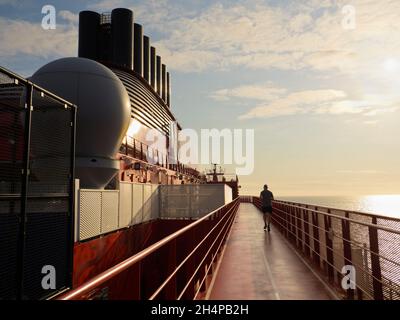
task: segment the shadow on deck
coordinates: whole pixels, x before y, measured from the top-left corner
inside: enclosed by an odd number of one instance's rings
[[[207,298],[211,300],[319,300],[328,300],[334,298],[333,292],[318,278],[294,251],[280,233],[271,224],[271,232],[269,233],[263,230],[263,221],[261,212],[251,203],[241,203],[230,236],[227,241],[224,253],[220,264],[217,268],[217,273],[213,281]]]

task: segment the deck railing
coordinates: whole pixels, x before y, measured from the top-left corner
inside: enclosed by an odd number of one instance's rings
[[[362,299],[389,300],[400,299],[400,219],[358,212],[284,201],[274,201],[272,221],[280,231],[304,257],[311,261],[311,265],[318,271],[325,276],[329,283],[336,288],[347,299]],[[252,197],[252,203],[261,209],[261,203],[259,197]]]
[[[120,148],[120,153],[127,156],[137,159],[145,163],[147,163],[151,160],[155,165],[160,167],[175,171],[179,174],[187,175],[196,179],[200,179],[201,175],[199,171],[195,169],[181,163],[179,161],[175,164],[169,163],[169,159],[167,153],[151,147],[144,143],[130,136],[126,136]]]
[[[213,211],[207,215],[174,233],[95,277],[88,282],[57,298],[63,300],[98,299],[146,299],[189,300],[202,298],[206,290],[216,262],[233,223],[239,204],[239,198]]]

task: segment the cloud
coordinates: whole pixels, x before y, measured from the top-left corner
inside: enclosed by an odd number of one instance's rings
[[[41,26],[41,18],[34,22],[18,19],[10,19],[0,16],[0,41],[3,45],[0,46],[0,56],[3,64],[7,61],[14,60],[20,56],[29,55],[30,59],[41,58],[50,60],[61,57],[77,55],[79,14],[66,10],[61,10],[57,12],[57,21],[56,30],[44,30]],[[132,1],[126,0],[104,0],[88,6],[89,9],[96,10],[100,12],[108,11],[117,7],[131,7],[139,18],[150,19],[160,19],[161,15],[165,13],[162,9],[167,7],[167,0],[148,0],[144,3],[132,8]],[[197,51],[192,53],[199,61],[210,60],[210,53],[206,51],[203,55]],[[0,4],[14,4],[19,3],[16,1],[0,0]],[[179,55],[173,56],[179,59]],[[139,17],[139,12],[143,13]],[[164,22],[160,21],[161,25]]]
[[[51,58],[76,55],[77,49],[77,42],[78,30],[76,26],[71,24],[65,25],[58,23],[55,30],[44,30],[41,25],[41,20],[35,23],[22,20],[13,20],[0,17],[0,43],[5,44],[0,46],[0,55],[2,58],[13,57],[19,54],[24,54],[36,57]]]
[[[261,91],[254,91],[255,95],[251,97],[251,90],[245,90],[246,95],[241,95],[247,98],[259,99],[263,101],[258,105],[239,117],[239,119],[266,118],[299,114],[311,114],[320,115],[325,114],[332,115],[355,114],[371,117],[376,115],[398,111],[398,102],[395,97],[382,96],[378,95],[366,95],[357,100],[349,99],[349,94],[341,90],[327,89],[320,89],[316,90],[306,90],[291,92],[288,90],[276,91],[277,97],[270,99],[267,92],[264,100]],[[240,89],[244,87],[229,89],[223,89],[218,91],[214,94],[214,98],[221,100],[240,96]],[[364,124],[374,124],[373,120],[366,120]]]
[[[249,69],[312,70],[325,75],[328,70],[348,75],[364,75],[370,78],[379,77],[382,72],[382,62],[389,54],[395,57],[400,55],[400,22],[398,18],[400,11],[400,2],[391,0],[354,0],[350,2],[355,8],[356,28],[352,30],[343,29],[342,22],[345,17],[342,12],[343,5],[349,5],[347,0],[329,1],[309,0],[299,1],[291,0],[273,5],[268,2],[257,0],[240,0],[233,2],[217,2],[207,6],[169,0],[148,0],[133,4],[128,0],[100,0],[86,7],[101,12],[110,10],[117,7],[128,7],[134,11],[135,20],[145,26],[145,30],[153,34],[153,43],[171,70],[186,72],[205,72],[211,70],[227,70],[233,67],[244,67]],[[59,12],[59,17],[73,25],[77,23],[78,15],[64,10]],[[75,52],[76,44],[64,51]],[[26,46],[22,41],[11,46]],[[27,51],[24,47],[16,51]],[[7,0],[0,0],[4,3],[11,3]],[[68,37],[68,32],[60,38]]]
[[[114,9],[114,8],[125,7],[127,3],[127,1],[121,0],[102,0],[89,5],[88,4],[88,8],[92,10],[104,11],[108,11]]]
[[[76,14],[70,11],[66,10],[62,10],[58,12],[58,16],[65,20],[65,21],[78,25],[79,21],[79,14]]]
[[[203,71],[205,65],[213,61],[214,64],[218,64],[221,59],[217,53],[209,51],[193,50],[182,50],[172,51],[165,47],[163,43],[158,42],[151,45],[155,46],[157,51],[157,55],[161,55],[163,62],[167,64],[169,69],[180,70],[190,70],[194,72],[199,72]]]
[[[249,105],[253,101],[259,101],[258,105],[246,113],[240,116],[240,119],[263,118],[299,114],[328,114],[332,115],[355,114],[359,114],[370,117],[385,113],[394,112],[398,109],[395,97],[391,97],[379,95],[366,95],[357,100],[355,99],[349,99],[349,94],[341,90],[327,89],[291,91],[286,88],[274,86],[270,81],[264,84],[247,85],[231,88],[219,89],[211,94],[210,97],[217,101],[234,101],[240,99],[245,100]],[[375,124],[376,120],[365,120],[365,124]]]
[[[318,106],[323,106],[328,103],[331,103],[346,97],[346,93],[344,91],[327,89],[328,90],[307,90],[289,93],[275,100],[270,103],[262,104],[252,109],[238,118],[242,119],[261,118],[266,118],[289,115],[311,113],[317,113]]]
[[[240,116],[241,119],[260,118],[310,113],[315,114],[328,114],[332,115],[353,114],[360,114],[370,117],[380,114],[397,111],[395,97],[382,96],[378,95],[368,95],[364,96],[358,100],[353,99],[349,99],[349,94],[341,90],[327,89],[291,91],[286,88],[274,86],[271,82],[261,84],[247,85],[231,88],[219,89],[209,96],[217,101],[234,101],[240,99],[244,100],[249,104],[257,100],[259,104],[246,113]],[[376,120],[365,120],[365,124],[375,124]]]
[[[377,120],[373,120],[371,121],[364,121],[363,123],[367,125],[374,126],[379,122]]]
[[[310,27],[311,24],[313,19],[312,18],[310,14],[299,14],[295,16],[294,17],[290,22],[289,27],[289,28],[291,31],[299,33],[306,31],[306,28]]]
[[[349,2],[344,0],[332,1],[290,1],[283,6],[273,6],[259,0],[249,0],[225,4],[217,3],[194,14],[190,14],[172,2],[163,2],[163,8],[168,7],[159,21],[155,19],[149,20],[150,27],[161,32],[163,36],[159,42],[161,53],[171,68],[184,72],[199,72],[218,69],[223,70],[233,66],[239,66],[251,69],[272,69],[291,70],[310,69],[318,72],[333,71],[349,75],[360,73],[374,75],[381,72],[380,62],[389,52],[393,55],[400,55],[400,23],[398,19],[400,12],[400,2],[389,0],[376,1],[368,0],[356,0],[352,1],[356,14],[356,29],[348,30],[343,27],[342,23],[345,18],[341,8]],[[179,16],[173,15],[173,11],[180,11]],[[203,57],[200,61],[196,60],[199,54]],[[145,10],[144,6],[138,11]]]
[[[377,170],[337,170],[336,173],[343,174],[381,174],[385,173],[385,171]]]
[[[167,27],[168,28],[178,20],[183,18],[187,13],[184,9],[177,5],[176,5],[174,1],[164,0],[146,0],[142,2],[138,2],[133,5],[131,0],[102,0],[88,5],[88,9],[100,12],[109,12],[115,8],[127,8],[133,11],[135,22],[143,24],[145,30],[165,32]]]
[[[235,98],[239,98],[256,100],[269,101],[276,99],[287,91],[287,89],[278,87],[274,87],[270,82],[264,84],[258,85],[245,85],[230,89],[221,89],[214,92],[211,96],[214,99],[218,101],[228,101]]]

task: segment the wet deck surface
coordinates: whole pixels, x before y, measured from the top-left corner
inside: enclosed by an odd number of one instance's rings
[[[263,231],[263,221],[261,212],[252,204],[242,203],[239,208],[227,246],[209,296],[210,300],[285,300],[289,299],[298,300],[326,300],[331,298],[326,288],[294,252],[286,242],[281,234],[271,225],[271,233]]]

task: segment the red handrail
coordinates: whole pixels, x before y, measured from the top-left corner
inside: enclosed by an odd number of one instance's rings
[[[107,282],[115,278],[135,265],[142,261],[151,254],[155,253],[161,248],[172,243],[172,242],[177,240],[182,235],[192,232],[196,226],[198,226],[208,220],[212,220],[213,218],[226,210],[226,214],[219,218],[213,229],[206,235],[209,236],[222,220],[223,221],[232,211],[236,211],[239,203],[239,198],[237,198],[228,204],[222,206],[203,217],[195,221],[189,225],[177,231],[122,262],[94,277],[94,278],[78,287],[56,298],[58,300],[69,300],[82,299],[88,294],[96,290]],[[204,243],[203,238],[201,243]]]
[[[213,231],[217,229],[218,225],[224,220],[225,216],[228,216],[231,212],[237,208],[238,202],[228,210],[222,218],[208,233],[201,241],[185,258],[180,264],[154,293],[150,298],[150,300],[155,299],[158,295],[165,287],[169,282],[177,273],[184,265],[195,253],[201,246],[211,235]],[[209,253],[210,253],[212,247],[216,242],[218,238],[224,229],[221,229],[217,236],[210,247],[206,253],[190,279],[187,284],[192,280]],[[178,296],[178,300],[181,297],[187,288],[187,285]],[[228,222],[232,222],[233,216],[232,218],[225,221],[224,228]],[[204,279],[201,280],[204,281]]]

